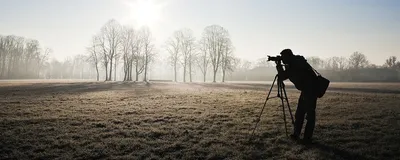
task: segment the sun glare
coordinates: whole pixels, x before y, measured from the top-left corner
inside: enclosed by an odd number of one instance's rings
[[[151,26],[158,22],[160,18],[160,7],[151,0],[137,0],[136,2],[131,4],[130,6],[131,10],[131,17],[138,25],[142,26],[144,25]]]

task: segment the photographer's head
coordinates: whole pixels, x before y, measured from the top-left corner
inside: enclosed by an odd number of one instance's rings
[[[291,49],[285,49],[283,50],[282,50],[280,54],[282,58],[283,63],[287,64],[288,62],[289,64],[290,59],[294,56],[293,51],[292,53]]]

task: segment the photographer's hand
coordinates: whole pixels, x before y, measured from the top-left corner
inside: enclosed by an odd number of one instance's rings
[[[287,79],[288,77],[287,72],[282,69],[284,68],[280,65],[276,66],[276,68],[278,72],[279,79],[283,81]]]

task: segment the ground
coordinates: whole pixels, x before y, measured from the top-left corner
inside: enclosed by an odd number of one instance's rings
[[[151,83],[95,82],[35,81],[0,81],[0,159],[395,159],[400,157],[400,83],[333,83],[324,97],[318,100],[317,109],[317,122],[314,134],[314,145],[307,146],[293,142],[286,137],[282,110],[279,99],[269,100],[254,135],[250,141],[251,134],[266,97],[270,86],[265,84],[243,84],[229,83],[225,84],[197,83],[188,84],[155,82]],[[295,111],[299,93],[289,84],[286,88],[293,115]],[[286,113],[288,120],[287,124],[291,132],[290,115]],[[271,96],[275,96],[277,92],[273,92]]]

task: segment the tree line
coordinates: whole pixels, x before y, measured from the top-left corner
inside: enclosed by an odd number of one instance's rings
[[[384,64],[380,65],[372,64],[370,62],[365,54],[355,51],[348,57],[340,56],[335,56],[324,59],[314,56],[306,57],[309,64],[321,74],[332,81],[366,82],[400,82],[400,62],[398,61],[396,56],[389,56],[386,60]],[[236,70],[229,79],[233,81],[241,81],[245,80],[250,81],[269,81],[275,76],[276,72],[274,62],[267,62],[267,57],[263,57],[254,62],[243,60],[239,63]]]
[[[77,55],[73,57],[69,57],[62,61],[59,61],[55,59],[49,60],[53,51],[52,49],[42,46],[38,40],[12,35],[5,35],[7,36],[0,35],[0,79],[89,79],[93,78],[92,69],[88,64],[86,56],[82,54]]]
[[[38,78],[42,77],[45,73],[46,62],[47,62],[49,55],[52,51],[51,49],[47,48],[43,48],[40,44],[38,40],[32,39],[28,39],[23,37],[12,35],[5,35],[7,36],[0,35],[0,79],[13,79],[34,78]]]

